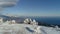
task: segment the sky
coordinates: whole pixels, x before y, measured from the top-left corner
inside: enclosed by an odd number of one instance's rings
[[[0,11],[1,14],[6,14],[6,15],[10,14],[13,15],[26,16],[60,16],[60,0],[19,0],[16,5],[12,7],[7,7],[2,9],[4,10]]]

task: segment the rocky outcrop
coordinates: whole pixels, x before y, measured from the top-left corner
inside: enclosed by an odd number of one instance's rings
[[[38,21],[37,23],[35,19],[31,20],[33,19],[28,19],[28,18],[24,20],[24,23],[27,24],[38,25]]]

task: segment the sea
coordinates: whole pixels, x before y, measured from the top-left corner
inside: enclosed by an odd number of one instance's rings
[[[35,19],[37,22],[41,22],[49,24],[53,25],[52,24],[56,25],[60,25],[60,17],[31,17],[31,19]]]
[[[34,17],[33,17],[30,16],[25,18],[29,18],[37,20],[36,21],[40,23],[41,22],[45,23],[50,24],[60,25],[60,17]],[[15,19],[19,21],[20,21],[24,20],[25,16],[21,16],[17,18],[14,17],[12,18],[8,16],[2,15],[0,15],[0,17],[1,17],[5,18],[9,20],[10,19]]]

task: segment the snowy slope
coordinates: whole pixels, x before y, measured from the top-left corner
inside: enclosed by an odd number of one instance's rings
[[[6,25],[2,24],[0,26],[0,34],[60,34],[60,31],[57,31],[55,28],[42,26],[33,25],[25,24],[4,24]]]

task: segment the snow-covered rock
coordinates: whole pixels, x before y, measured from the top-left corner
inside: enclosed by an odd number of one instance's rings
[[[37,25],[33,26],[35,25],[25,24],[4,24],[6,25],[3,24],[1,25],[0,26],[0,34],[60,34],[60,31],[55,30],[55,28],[51,27],[39,26],[35,26]]]
[[[24,20],[25,25],[26,24],[37,25],[38,25],[38,22],[35,21],[37,20],[28,18]]]

